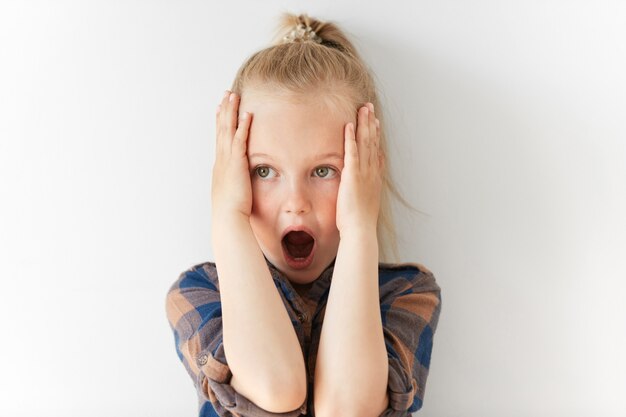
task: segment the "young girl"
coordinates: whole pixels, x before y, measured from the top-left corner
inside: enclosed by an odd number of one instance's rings
[[[373,79],[351,43],[337,27],[305,16],[286,15],[278,43],[251,56],[240,68],[231,90],[225,93],[217,110],[216,159],[213,171],[212,196],[212,239],[216,261],[199,264],[182,273],[167,293],[166,308],[178,355],[198,391],[200,416],[400,416],[409,415],[422,407],[434,335],[441,308],[440,289],[431,272],[419,264],[379,263],[379,251],[384,254],[383,236],[391,231],[387,196],[394,191],[384,160],[385,136]]]

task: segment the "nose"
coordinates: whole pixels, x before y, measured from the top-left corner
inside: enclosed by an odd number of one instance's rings
[[[299,214],[307,214],[311,209],[311,200],[310,191],[308,190],[308,186],[301,181],[293,181],[288,188],[286,197],[284,201],[284,211],[288,213]]]

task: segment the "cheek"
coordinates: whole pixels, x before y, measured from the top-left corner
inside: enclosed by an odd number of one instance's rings
[[[336,210],[336,206],[339,186],[339,182],[332,182],[325,185],[318,190],[317,201],[321,202],[320,203],[320,207],[326,214],[334,216]]]
[[[258,190],[255,190],[253,185],[252,202],[252,209],[250,219],[250,224],[255,235],[260,244],[265,248],[264,244],[267,243],[271,236],[273,228],[272,201],[266,194]]]
[[[337,199],[339,188],[339,180],[335,180],[337,181],[330,181],[323,187],[322,191],[324,194],[324,198],[328,200],[336,201]]]
[[[271,212],[273,203],[276,199],[272,197],[272,192],[271,187],[263,186],[265,185],[252,181],[252,216],[262,216],[267,213]]]

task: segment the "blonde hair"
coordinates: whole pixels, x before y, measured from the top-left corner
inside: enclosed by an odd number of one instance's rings
[[[376,116],[380,122],[380,145],[383,155],[387,155],[386,136],[382,110],[373,78],[368,68],[344,33],[333,23],[320,21],[305,15],[296,15],[285,13],[281,19],[277,34],[272,45],[255,53],[246,60],[240,68],[233,82],[232,91],[241,96],[247,87],[262,84],[295,93],[308,93],[322,89],[325,93],[344,94],[344,99],[348,102],[355,112],[368,101],[375,106]],[[377,228],[379,256],[382,261],[387,262],[398,259],[397,236],[391,210],[390,197],[395,196],[404,206],[411,207],[399,193],[385,164],[383,174],[383,184]],[[314,38],[289,36],[299,24],[316,32]]]

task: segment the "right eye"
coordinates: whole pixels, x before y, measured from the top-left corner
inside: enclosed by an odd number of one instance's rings
[[[274,171],[273,169],[267,166],[259,166],[255,168],[254,173],[261,178],[271,178],[275,176],[275,172],[273,176],[272,174]]]

